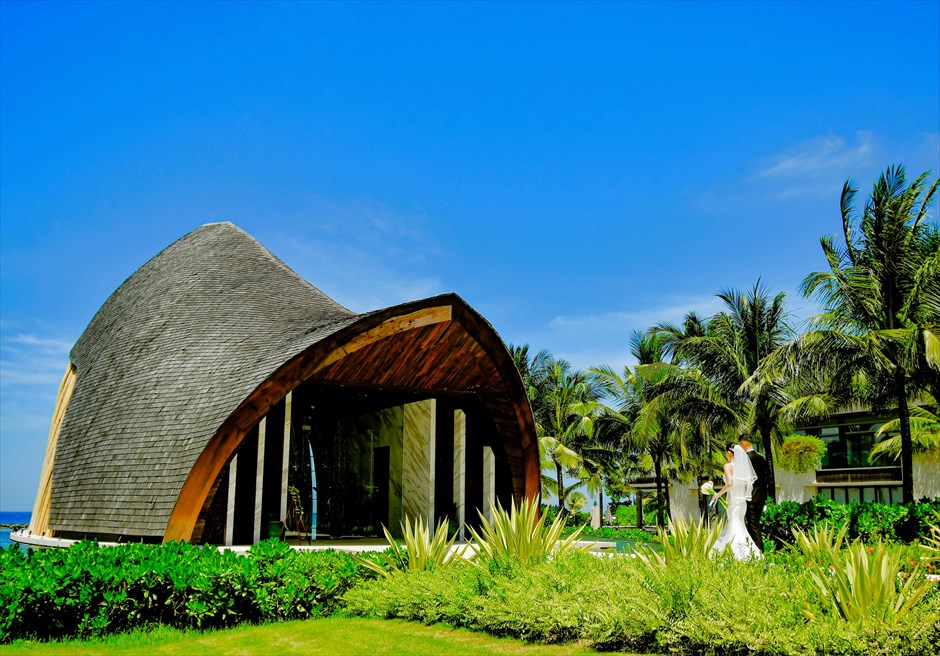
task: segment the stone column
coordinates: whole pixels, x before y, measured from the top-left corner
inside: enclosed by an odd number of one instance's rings
[[[667,482],[671,487],[669,515],[673,518],[680,517],[687,520],[697,520],[699,517],[699,488],[694,483],[685,483],[674,479]]]
[[[490,446],[483,446],[483,491],[482,510],[487,521],[493,522],[491,510],[495,505],[496,501],[495,486],[495,456]]]
[[[263,417],[259,423],[258,432],[257,464],[256,471],[255,490],[252,543],[256,544],[260,542],[262,518],[262,505],[264,473],[266,432],[267,417]]]
[[[462,539],[464,535],[466,505],[466,414],[459,409],[454,412],[454,462],[453,501],[456,508],[456,520],[458,524],[458,533]]]
[[[421,517],[434,529],[434,482],[436,402],[431,399],[424,401],[404,405],[403,468],[402,495],[403,514],[413,523]]]
[[[940,452],[914,453],[912,466],[914,499],[918,500],[922,498],[940,498]]]
[[[225,532],[225,545],[230,547],[233,543],[234,525],[235,499],[237,471],[237,463],[238,457],[236,454],[232,459],[229,465],[228,482],[228,493],[226,517]]]
[[[285,520],[287,514],[289,465],[290,455],[291,427],[292,391],[287,393],[285,400],[285,417],[283,429],[283,440],[280,503],[279,517],[282,522]]]
[[[802,473],[796,473],[775,467],[775,480],[777,484],[777,502],[788,501],[802,503],[814,497],[818,491],[816,484],[816,469]]]

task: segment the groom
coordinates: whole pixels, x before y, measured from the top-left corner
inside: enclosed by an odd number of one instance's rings
[[[764,552],[761,519],[767,496],[768,465],[765,458],[753,449],[753,444],[749,437],[745,435],[739,439],[739,445],[745,450],[757,477],[753,485],[751,499],[747,504],[745,519],[746,528],[762,554]]]

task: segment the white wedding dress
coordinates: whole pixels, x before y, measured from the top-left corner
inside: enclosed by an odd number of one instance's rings
[[[728,493],[727,523],[711,550],[712,556],[730,547],[736,560],[761,559],[761,554],[747,530],[745,523],[745,516],[747,504],[751,497],[751,491],[756,475],[744,450],[736,445],[734,449],[732,486]],[[729,482],[725,475],[725,484]]]

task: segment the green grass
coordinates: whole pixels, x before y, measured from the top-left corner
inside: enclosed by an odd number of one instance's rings
[[[575,645],[537,645],[439,625],[429,626],[397,620],[329,618],[254,626],[247,625],[225,630],[203,632],[178,630],[162,627],[99,639],[50,643],[20,641],[0,647],[3,656],[48,654],[66,656],[119,654],[123,656],[154,656],[196,654],[225,654],[231,656],[258,654],[325,656],[396,654],[415,656],[436,656],[441,654],[482,655],[500,654],[530,656],[577,656],[598,655],[593,650]]]

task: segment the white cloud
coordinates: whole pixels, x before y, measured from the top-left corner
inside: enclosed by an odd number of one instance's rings
[[[74,342],[68,340],[56,338],[46,338],[38,337],[33,334],[19,334],[3,339],[8,344],[15,344],[33,347],[46,353],[59,354],[68,354]]]
[[[786,152],[775,156],[776,163],[760,171],[757,175],[764,177],[789,178],[838,172],[870,161],[873,151],[873,134],[862,130],[857,135],[858,144],[854,147],[847,147],[844,138],[836,136],[819,137],[802,143]]]
[[[69,339],[58,337],[39,336],[33,333],[18,333],[9,335],[0,335],[0,387],[6,395],[11,394],[15,395],[24,394],[29,395],[46,392],[50,389],[54,392],[69,362],[68,354],[74,342]]]
[[[781,199],[832,194],[834,189],[839,189],[844,181],[871,165],[875,158],[875,144],[873,132],[858,131],[854,144],[849,144],[844,137],[831,135],[810,139],[772,157],[769,162],[755,174],[754,178],[763,179],[778,185],[776,196]]]
[[[630,339],[633,331],[643,331],[654,325],[667,322],[680,323],[688,313],[693,311],[702,318],[708,318],[723,308],[722,302],[713,295],[694,297],[666,299],[625,310],[583,315],[559,315],[550,320],[545,326],[517,342],[527,342],[536,349],[547,348],[557,357],[568,360],[577,369],[606,363],[618,370],[628,363],[633,363],[629,353]]]
[[[271,250],[284,260],[299,274],[343,305],[355,311],[367,311],[444,292],[441,280],[431,273],[432,262],[440,252],[425,227],[428,221],[424,214],[400,211],[372,201],[352,201],[343,203],[317,196],[310,196],[299,217],[292,217],[290,233],[279,232],[270,243]]]

